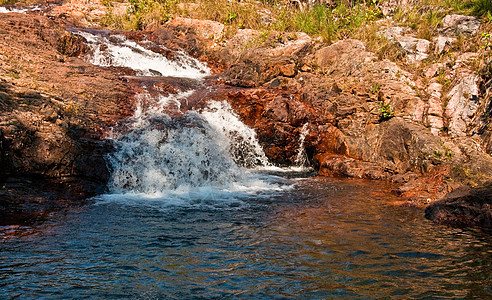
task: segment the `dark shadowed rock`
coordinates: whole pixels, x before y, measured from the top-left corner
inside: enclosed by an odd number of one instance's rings
[[[489,182],[478,188],[463,187],[452,192],[447,195],[441,200],[433,203],[426,208],[425,214],[426,218],[438,223],[459,226],[469,226],[471,225],[492,228],[492,182]]]

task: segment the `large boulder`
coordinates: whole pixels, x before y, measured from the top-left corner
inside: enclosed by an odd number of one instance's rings
[[[468,226],[472,225],[484,227],[492,228],[492,182],[488,182],[482,186],[475,188],[465,186],[450,193],[441,200],[433,203],[426,208],[425,213],[426,218],[438,223],[440,223],[457,226]]]

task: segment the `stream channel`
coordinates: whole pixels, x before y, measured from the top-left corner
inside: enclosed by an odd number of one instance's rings
[[[106,159],[112,172],[108,193],[89,200],[88,205],[55,212],[43,223],[30,226],[0,226],[0,299],[112,299],[279,298],[325,299],[330,298],[366,299],[374,298],[409,299],[492,298],[492,238],[490,233],[475,229],[460,229],[436,225],[424,219],[422,209],[400,208],[398,198],[389,192],[394,187],[385,182],[315,177],[309,168],[303,150],[303,138],[299,139],[298,166],[281,169],[270,164],[256,138],[254,131],[243,124],[228,103],[213,101],[192,108],[187,101],[194,91],[185,88],[175,94],[146,92],[143,86],[133,116],[107,134],[117,149]],[[205,65],[180,52],[173,53],[173,61],[150,49],[150,42],[134,42],[117,35],[76,31],[88,41],[91,52],[86,61],[105,67],[124,67],[133,69],[139,77],[179,77],[199,84],[210,71]]]

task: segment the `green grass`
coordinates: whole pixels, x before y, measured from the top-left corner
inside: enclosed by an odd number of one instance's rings
[[[110,12],[103,21],[104,25],[113,29],[138,30],[154,28],[163,24],[174,17],[179,16],[216,21],[226,25],[226,33],[231,36],[236,30],[244,28],[256,29],[262,32],[278,31],[283,32],[304,32],[314,37],[318,36],[328,43],[341,39],[352,37],[361,39],[381,58],[397,59],[402,56],[401,51],[390,42],[380,37],[372,28],[375,21],[383,17],[377,4],[387,0],[337,0],[330,6],[318,4],[304,9],[294,6],[288,0],[189,0],[118,0],[129,4],[129,9],[122,15],[117,15],[111,12],[115,2],[111,0],[104,0],[104,4],[109,7]],[[491,8],[492,0],[423,0],[414,5],[396,12],[393,17],[398,25],[411,27],[416,33],[417,37],[430,40],[438,34],[438,30],[445,15],[452,13],[475,15],[487,18],[492,22]]]
[[[273,26],[275,30],[284,31],[297,31],[304,32],[310,35],[322,37],[324,41],[329,42],[344,38],[349,37],[362,26],[367,24],[377,19],[382,16],[380,10],[374,5],[365,5],[359,4],[352,6],[348,6],[342,3],[333,8],[318,4],[304,10],[296,9],[287,9],[278,13],[276,22]]]

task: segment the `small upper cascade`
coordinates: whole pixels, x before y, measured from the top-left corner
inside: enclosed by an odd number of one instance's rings
[[[37,6],[31,6],[24,8],[18,8],[10,7],[0,6],[0,13],[20,13],[25,14],[29,12],[42,10],[41,9],[41,7]]]
[[[108,67],[127,67],[136,71],[139,76],[160,76],[179,77],[199,79],[209,75],[210,69],[204,64],[182,52],[176,52],[172,60],[167,59],[164,55],[157,53],[146,48],[141,45],[146,43],[151,44],[150,40],[139,44],[133,41],[129,40],[123,35],[107,35],[109,36],[97,35],[83,31],[78,31],[75,33],[85,38],[92,53],[87,59],[91,63],[99,66]]]

